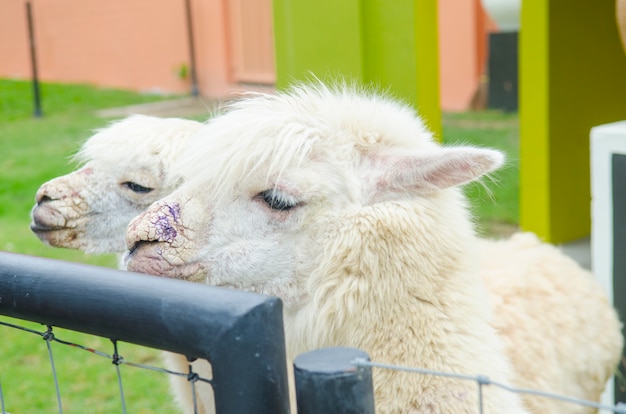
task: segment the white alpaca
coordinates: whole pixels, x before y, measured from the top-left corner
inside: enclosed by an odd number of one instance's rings
[[[76,171],[44,183],[36,193],[36,204],[32,210],[31,230],[43,241],[51,246],[77,249],[92,253],[123,253],[125,249],[124,231],[131,219],[141,213],[153,202],[172,192],[182,181],[172,168],[174,162],[188,145],[191,137],[203,124],[195,121],[173,118],[162,118],[140,115],[133,115],[100,130],[86,141],[75,157],[83,166]]]
[[[75,158],[82,166],[76,171],[53,179],[41,185],[36,195],[36,203],[31,212],[32,219],[31,230],[43,241],[51,246],[77,249],[90,253],[116,253],[120,255],[125,252],[125,230],[131,219],[145,211],[150,204],[173,191],[181,182],[181,178],[172,167],[184,148],[188,147],[191,138],[203,124],[195,121],[175,118],[163,118],[141,115],[132,115],[100,130],[85,142]],[[179,404],[185,412],[193,412],[188,383],[183,377],[169,377]],[[185,358],[177,354],[164,353],[167,368],[187,370]],[[204,394],[212,395],[210,387],[200,383],[199,388]]]
[[[618,322],[604,295],[588,273],[550,246],[540,243],[533,235],[515,235],[510,241],[485,241],[480,249],[483,260],[481,274],[494,301],[495,315],[492,323],[502,335],[508,354],[512,359],[516,375],[513,384],[519,387],[532,388],[588,399],[597,400],[604,383],[618,359],[621,348],[621,336]],[[135,116],[115,124],[90,139],[84,146],[81,159],[97,170],[97,179],[85,180],[76,172],[47,183],[40,190],[38,199],[53,198],[54,194],[65,193],[75,196],[42,203],[46,209],[55,210],[53,217],[70,212],[73,216],[63,219],[72,229],[58,228],[58,232],[73,232],[81,237],[53,237],[54,246],[102,252],[122,252],[120,240],[131,217],[142,212],[151,201],[167,192],[167,188],[133,196],[147,198],[137,206],[137,211],[117,220],[110,217],[123,215],[127,210],[125,202],[115,203],[94,215],[90,214],[105,199],[115,200],[118,195],[130,194],[125,190],[133,181],[117,186],[110,183],[118,177],[136,176],[137,165],[124,160],[144,159],[142,151],[151,152],[144,145],[165,148],[163,162],[156,157],[150,157],[147,172],[162,164],[164,176],[172,176],[171,165],[183,145],[187,145],[189,135],[201,124],[182,120]],[[533,412],[587,412],[570,404],[559,404],[543,398],[527,397],[526,402]],[[184,401],[185,412],[192,412],[186,380],[176,377],[173,381],[176,394]],[[186,361],[179,356],[168,354],[168,367],[186,371]],[[178,147],[154,143],[170,139],[178,140]],[[119,160],[118,164],[98,162],[98,157]],[[96,230],[104,228],[96,222],[110,224],[105,234]],[[209,398],[210,390],[201,390],[202,397]],[[574,312],[568,309],[577,309],[582,306],[585,312]],[[81,206],[80,212],[74,209],[75,204]],[[56,231],[50,229],[48,237]],[[559,313],[553,309],[565,309]]]
[[[517,375],[515,383],[517,387],[535,389],[598,402],[608,380],[620,361],[623,344],[620,322],[604,291],[590,272],[549,244],[543,243],[532,233],[518,233],[505,241],[482,240],[479,249],[481,260],[481,274],[493,303],[494,314],[493,325],[500,333]],[[593,409],[540,397],[526,396],[525,403],[534,413],[596,413]]]
[[[341,88],[334,90],[321,86],[296,88],[289,94],[251,98],[234,105],[229,113],[211,120],[202,134],[212,139],[193,144],[193,150],[179,167],[186,180],[181,187],[129,224],[127,269],[277,296],[283,299],[288,357],[325,346],[350,346],[366,350],[375,361],[474,375],[480,373],[509,384],[515,380],[501,340],[491,325],[492,317],[490,303],[479,273],[478,245],[460,186],[500,166],[502,155],[496,151],[465,147],[443,148],[435,144],[419,119],[409,109],[391,101]],[[385,370],[374,370],[376,412],[477,413],[477,384],[448,378],[417,375]],[[485,389],[484,413],[526,413],[518,396],[493,387]]]

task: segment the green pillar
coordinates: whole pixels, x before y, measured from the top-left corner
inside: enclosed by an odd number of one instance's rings
[[[626,57],[622,51],[615,21],[615,1],[524,0],[522,4],[520,43],[520,223],[523,229],[535,232],[545,240],[555,243],[567,242],[590,234],[590,187],[589,132],[594,125],[626,119]]]
[[[441,134],[441,118],[439,106],[438,49],[437,30],[437,0],[341,0],[274,0],[273,5],[276,64],[276,85],[280,90],[294,81],[306,79],[311,73],[323,80],[330,80],[340,77],[366,84],[372,83],[390,91],[397,96],[415,107],[439,138]]]

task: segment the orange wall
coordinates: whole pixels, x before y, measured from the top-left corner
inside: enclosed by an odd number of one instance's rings
[[[34,16],[40,79],[47,81],[76,82],[137,90],[184,93],[190,90],[190,79],[180,79],[178,72],[182,65],[190,65],[184,0],[31,0]],[[487,32],[493,25],[485,16],[479,0],[437,0],[439,8],[440,74],[441,107],[446,111],[467,111],[485,68]],[[255,65],[247,65],[240,55],[241,43],[255,34],[237,32],[247,29],[250,24],[236,20],[250,18],[243,15],[239,18],[233,10],[243,9],[245,0],[190,0],[192,9],[198,85],[203,96],[220,97],[243,88],[237,85],[237,80],[250,82],[243,70],[256,71]],[[29,78],[31,70],[28,52],[25,0],[0,0],[0,77]],[[257,76],[260,83],[272,83],[273,56]],[[259,49],[267,43],[264,54],[271,54],[271,37],[254,46]],[[261,7],[271,8],[271,0],[253,0],[264,3]],[[271,32],[271,17],[265,24]]]
[[[0,76],[7,77],[23,78],[30,75],[28,51],[26,15],[24,2],[17,0],[4,0],[0,5]]]
[[[107,86],[145,90],[156,88],[168,91],[181,91],[187,89],[186,82],[177,76],[178,69],[188,61],[188,51],[184,28],[184,3],[167,0],[138,0],[122,2],[95,0],[32,0],[39,71],[41,79],[65,82],[87,82]],[[3,41],[0,47],[0,54],[9,58],[0,60],[0,74],[23,78],[30,74],[30,66],[27,55],[27,45],[26,14],[23,0],[3,0],[0,5],[0,39],[12,38],[10,42]],[[152,68],[148,72],[146,66]]]
[[[439,12],[440,84],[440,96],[442,111],[463,111],[468,109],[471,101],[478,88],[481,78],[484,74],[487,60],[487,37],[490,30],[495,30],[495,26],[484,12],[479,0],[438,0]]]
[[[190,91],[190,79],[181,79],[178,74],[181,67],[190,63],[184,0],[54,0],[31,0],[34,20],[39,74],[43,81],[81,82],[104,86],[146,91],[185,92]],[[227,16],[224,0],[191,0],[193,21],[198,83],[203,94],[211,96],[221,96],[233,88],[229,72],[227,45]],[[0,8],[0,77],[28,79],[31,73],[28,46],[25,0],[1,0]]]
[[[192,7],[194,36],[199,89],[203,95],[214,97],[224,96],[232,89],[228,63],[229,57],[227,48],[228,42],[227,34],[228,30],[227,19],[227,11],[223,0],[191,0]]]

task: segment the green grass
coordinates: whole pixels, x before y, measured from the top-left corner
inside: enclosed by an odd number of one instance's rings
[[[25,82],[0,80],[0,137],[2,144],[0,155],[0,250],[111,267],[115,267],[115,259],[112,255],[90,256],[78,251],[51,248],[42,244],[29,230],[29,213],[34,203],[35,192],[43,182],[74,170],[68,159],[94,129],[104,126],[111,120],[99,118],[94,114],[94,110],[159,100],[164,97],[137,94],[125,91],[104,90],[82,85],[42,84],[43,118],[33,119],[31,86]],[[38,336],[0,326],[0,376],[6,409],[13,413],[48,413],[58,412],[45,342]],[[114,367],[110,361],[87,352],[53,343],[65,413],[101,413],[122,412]],[[168,390],[168,380],[165,374],[121,366],[128,411],[134,413],[175,412]],[[109,340],[60,329],[56,337],[92,347],[111,354],[113,349]],[[159,365],[158,351],[121,343],[121,351],[127,361]],[[26,323],[30,327],[41,330],[41,325]],[[22,322],[0,317],[2,321]]]
[[[0,360],[2,364],[0,379],[7,411],[13,413],[58,413],[54,379],[45,341],[40,336],[6,327],[0,327],[3,340],[0,346]],[[108,413],[123,412],[115,367],[111,360],[77,348],[71,347],[55,342],[50,342],[61,394],[64,413]],[[120,370],[128,413],[177,412],[168,395],[167,374],[121,365]],[[108,340],[54,327],[54,334],[59,339],[89,347],[113,355],[113,344]],[[127,343],[118,343],[118,352],[128,361],[143,364],[161,366],[158,351]],[[0,317],[0,320],[43,332],[47,329],[38,324]]]
[[[519,130],[518,117],[516,113],[504,113],[496,111],[485,111],[454,114],[443,114],[443,135],[445,144],[464,144],[495,148],[503,151],[506,155],[507,161],[503,167],[481,182],[471,184],[466,187],[466,192],[471,201],[473,210],[477,220],[477,226],[480,232],[488,236],[495,236],[507,235],[517,228],[519,221]]]
[[[89,256],[77,251],[50,248],[42,244],[28,229],[29,212],[33,205],[36,191],[41,184],[48,180],[73,170],[73,166],[69,164],[69,158],[94,129],[105,126],[110,120],[100,118],[95,115],[94,110],[157,100],[163,98],[152,95],[144,95],[123,91],[98,89],[84,85],[43,84],[41,89],[44,117],[37,119],[32,117],[33,110],[31,85],[27,82],[0,80],[0,138],[2,142],[2,151],[0,157],[0,250],[100,265],[115,265],[111,256]]]
[[[104,90],[82,85],[43,84],[42,89],[44,117],[37,119],[32,118],[31,86],[25,82],[0,80],[0,137],[2,144],[0,155],[0,250],[111,267],[115,267],[115,258],[111,256],[89,256],[77,251],[51,248],[42,244],[29,230],[30,213],[36,191],[43,182],[74,170],[68,159],[90,135],[92,130],[106,125],[111,120],[99,118],[94,114],[94,110],[157,100],[162,98],[122,91]],[[444,119],[445,143],[462,143],[499,148],[508,153],[509,165],[493,176],[494,182],[487,180],[484,185],[470,185],[468,190],[481,230],[492,233],[501,233],[501,227],[514,227],[518,218],[517,149],[518,131],[516,115],[493,112],[479,112],[463,114],[445,114]],[[57,412],[54,387],[51,376],[45,343],[40,337],[0,326],[0,377],[7,411],[15,413],[38,413]],[[65,413],[100,413],[121,412],[114,368],[110,361],[87,352],[52,343],[60,381]],[[163,374],[121,366],[129,413],[175,412],[167,391],[167,377]],[[126,360],[150,364],[159,364],[158,351],[122,343],[121,352]],[[56,337],[113,353],[110,341],[60,329]],[[41,325],[26,323],[31,328],[42,330]],[[0,316],[3,321],[15,321]]]

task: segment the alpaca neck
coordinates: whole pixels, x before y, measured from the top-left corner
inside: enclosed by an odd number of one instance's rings
[[[318,268],[309,278],[307,302],[298,309],[287,310],[285,314],[288,338],[288,347],[296,353],[327,346],[353,346],[362,348],[369,352],[383,342],[395,337],[404,338],[416,335],[415,323],[449,334],[460,330],[459,321],[471,322],[468,326],[484,325],[489,313],[485,292],[474,268],[473,246],[477,244],[470,225],[466,230],[462,226],[446,227],[450,233],[435,233],[417,225],[410,219],[398,224],[398,217],[420,217],[420,212],[413,211],[410,204],[399,207],[395,204],[392,213],[378,206],[376,211],[367,211],[368,217],[353,217],[333,235]],[[384,226],[386,217],[393,217],[392,225]],[[409,339],[420,343],[419,337]]]

